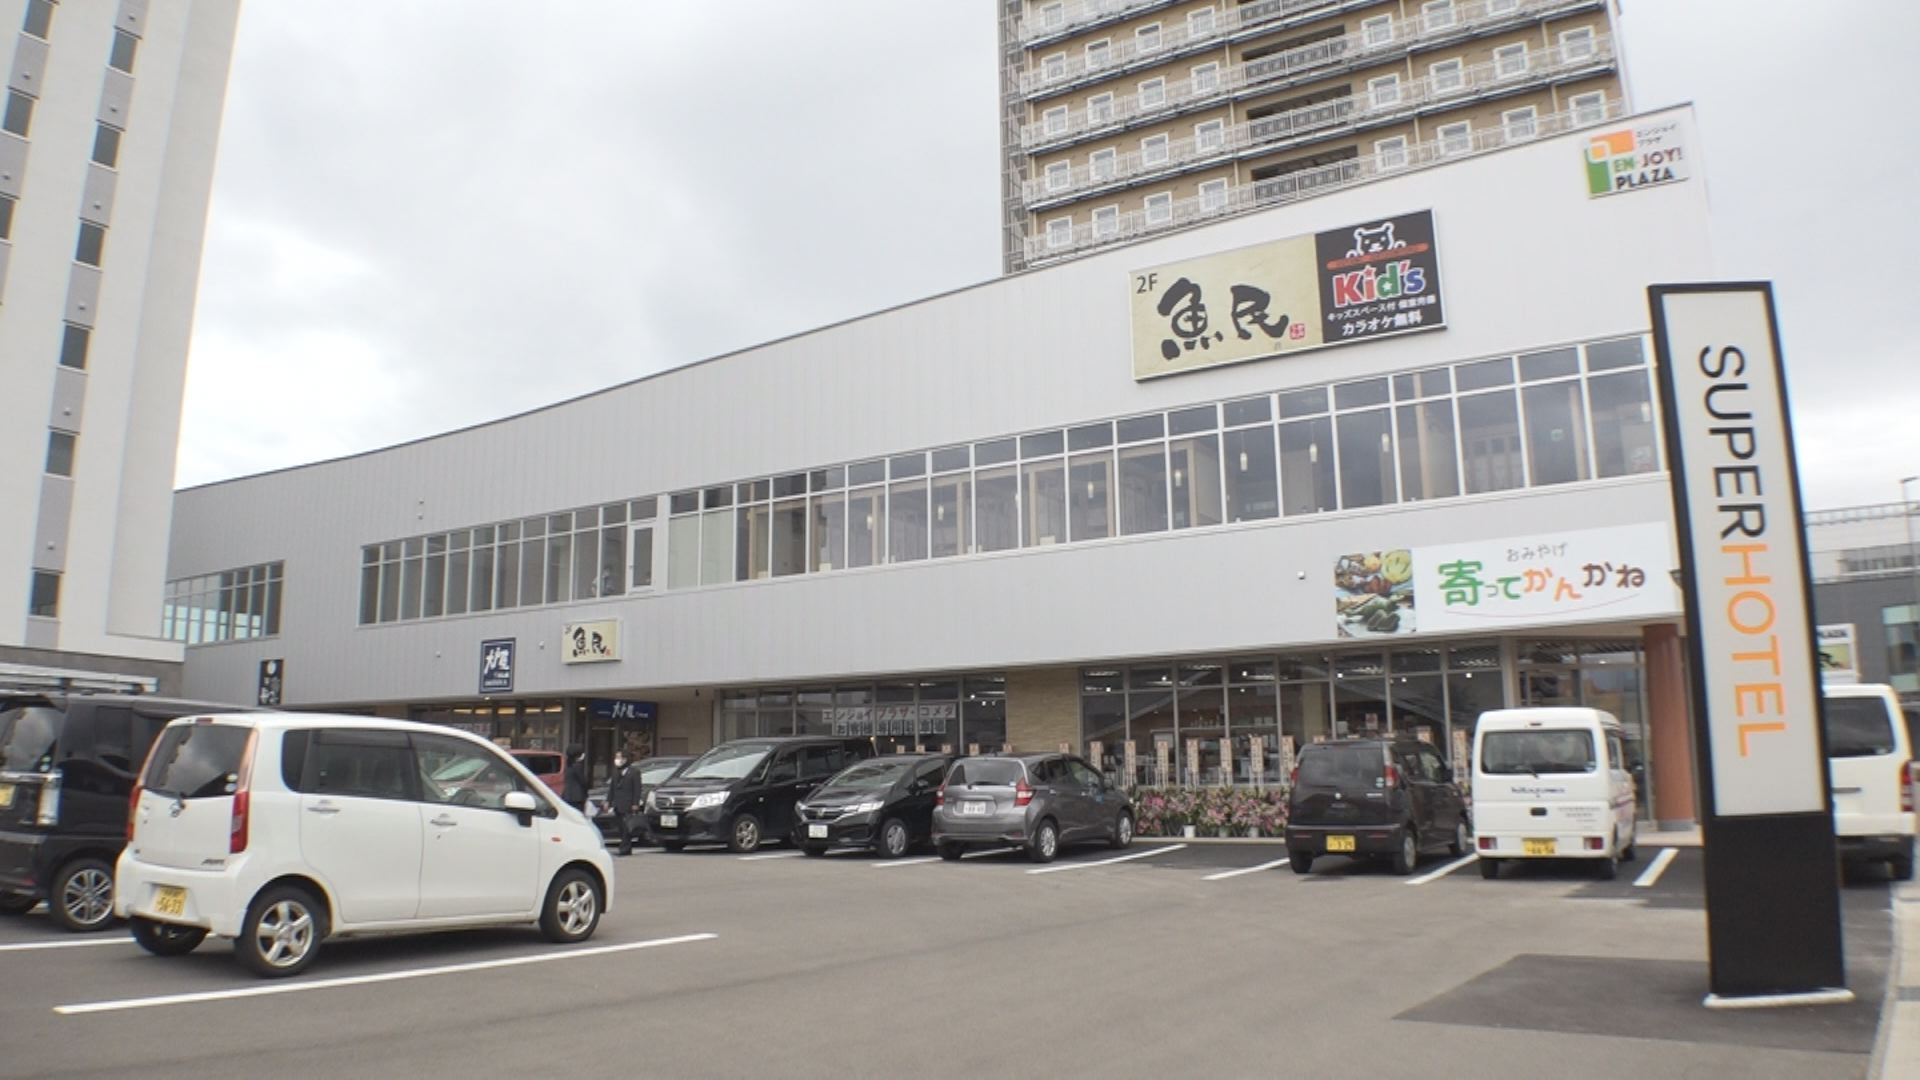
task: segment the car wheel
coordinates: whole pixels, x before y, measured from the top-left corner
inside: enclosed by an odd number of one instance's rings
[[[1030,861],[1038,863],[1051,862],[1058,854],[1059,839],[1058,828],[1052,819],[1043,819],[1038,825],[1031,841],[1026,848]]]
[[[40,902],[37,894],[9,892],[0,894],[0,915],[15,916],[26,915]]]
[[[194,950],[208,935],[205,929],[172,925],[136,917],[130,921],[131,935],[137,944],[152,955],[166,957],[183,955]]]
[[[937,845],[937,853],[941,859],[949,861],[957,861],[962,857],[964,850],[960,844],[942,842]]]
[[[1403,828],[1401,840],[1398,851],[1392,856],[1392,869],[1395,874],[1404,876],[1412,873],[1418,864],[1419,837],[1410,825]]]
[[[81,858],[66,864],[55,874],[49,896],[49,908],[57,920],[70,931],[89,932],[105,929],[112,921],[113,870],[107,862],[93,858]]]
[[[576,867],[565,870],[556,877],[550,888],[542,910],[540,927],[548,939],[557,943],[568,944],[584,941],[592,935],[600,919],[602,902],[600,885],[587,872]]]
[[[1124,849],[1129,847],[1133,841],[1134,831],[1134,825],[1131,813],[1123,812],[1117,818],[1110,846],[1116,849]]]
[[[892,859],[900,858],[906,854],[910,846],[911,837],[905,823],[897,819],[889,819],[883,823],[879,835],[878,852],[883,858]]]
[[[1299,852],[1289,854],[1289,865],[1293,872],[1300,875],[1306,875],[1310,873],[1314,858],[1313,854],[1305,852]]]
[[[671,853],[677,853],[683,851],[687,845],[681,841],[661,841],[660,846],[662,850]]]
[[[803,845],[801,849],[804,855],[811,857],[821,857],[826,854],[827,848],[819,845]]]
[[[730,851],[741,854],[752,853],[760,847],[762,840],[761,825],[757,817],[750,813],[741,813],[735,817],[729,831],[728,847]]]
[[[1471,843],[1466,821],[1463,817],[1457,824],[1452,840],[1449,846],[1449,853],[1454,856],[1463,856],[1470,848]]]
[[[1620,860],[1620,853],[1617,846],[1606,852],[1603,858],[1597,861],[1595,872],[1597,878],[1602,881],[1611,881],[1617,879]],[[1618,844],[1617,833],[1613,843]]]
[[[1494,880],[1498,878],[1500,871],[1500,861],[1483,857],[1479,861],[1479,866],[1482,878],[1488,880]]]
[[[1620,855],[1620,861],[1628,863],[1634,862],[1637,857],[1636,845],[1637,841],[1637,834],[1630,835],[1626,844]]]
[[[268,977],[284,977],[296,974],[308,967],[317,956],[319,944],[326,934],[326,915],[307,891],[293,887],[280,887],[267,890],[257,897],[249,909],[235,944],[236,953],[241,962],[257,974]]]

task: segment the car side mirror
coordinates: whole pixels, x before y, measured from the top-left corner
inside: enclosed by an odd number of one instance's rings
[[[522,825],[531,825],[531,819],[537,811],[538,805],[533,795],[523,791],[512,791],[505,795],[503,801],[503,809],[519,815]]]

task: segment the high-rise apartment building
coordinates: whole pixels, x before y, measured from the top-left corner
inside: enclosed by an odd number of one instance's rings
[[[15,676],[90,671],[152,680],[159,688],[176,681],[182,649],[160,633],[181,402],[207,210],[239,0],[0,0],[0,28],[11,41],[0,131],[0,473],[0,674]]]
[[[1607,0],[1000,0],[1000,35],[1003,61],[1004,267],[1011,271],[1073,257],[1107,245],[1617,118],[1629,110]]]

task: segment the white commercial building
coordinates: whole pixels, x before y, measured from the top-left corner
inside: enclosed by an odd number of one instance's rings
[[[1660,819],[1693,817],[1671,510],[1661,448],[1645,286],[1712,277],[1706,192],[1688,107],[1513,138],[1506,144],[984,284],[663,373],[533,412],[372,453],[185,490],[176,494],[167,632],[186,642],[190,694],[413,715],[531,744],[641,737],[668,751],[742,734],[829,731],[922,745],[1081,749],[1135,782],[1260,783],[1283,769],[1282,741],[1398,728],[1452,751],[1481,709],[1519,702],[1598,704],[1622,715],[1649,759]],[[254,584],[285,588],[269,626]]]

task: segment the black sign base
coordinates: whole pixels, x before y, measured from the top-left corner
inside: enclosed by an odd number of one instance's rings
[[[1822,813],[1709,818],[1703,832],[1710,961],[1711,1004],[1733,1004],[1737,999],[1793,995],[1781,1005],[1852,999],[1830,993],[1846,986],[1839,905],[1839,867],[1831,815]]]

